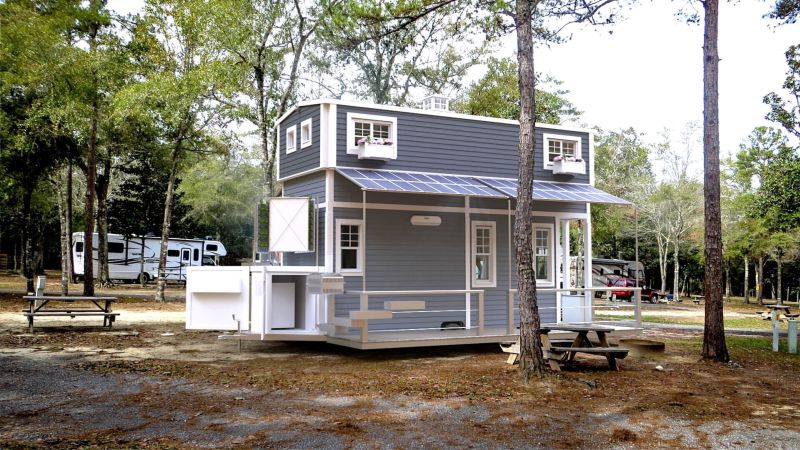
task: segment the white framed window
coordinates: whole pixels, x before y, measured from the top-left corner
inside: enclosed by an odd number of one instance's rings
[[[534,224],[533,232],[534,260],[534,270],[536,275],[537,285],[554,285],[554,269],[553,246],[554,225],[542,224]]]
[[[496,256],[497,252],[496,241],[496,226],[495,222],[485,221],[472,221],[472,260],[473,264],[472,277],[472,283],[473,287],[496,287]]]
[[[286,129],[285,139],[286,153],[288,154],[293,152],[296,150],[297,140],[296,129],[296,125],[291,126]]]
[[[336,268],[338,272],[344,275],[359,275],[363,273],[363,220],[341,219],[337,219],[335,223],[336,225]]]
[[[359,141],[366,138],[368,139],[381,140],[384,142],[389,142],[388,147],[395,147],[397,144],[397,118],[395,117],[356,113],[351,112],[347,114],[347,148],[349,154],[356,154],[359,146]]]
[[[549,134],[543,134],[543,149],[544,153],[543,158],[544,168],[552,168],[554,159],[558,157],[565,158],[571,158],[575,160],[582,159],[581,150],[582,139],[580,137]]]
[[[301,149],[310,146],[312,142],[312,117],[301,122],[300,133],[300,142]]]

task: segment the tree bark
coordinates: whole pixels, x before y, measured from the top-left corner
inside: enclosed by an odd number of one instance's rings
[[[749,258],[746,256],[744,256],[744,296],[744,303],[749,304],[750,297],[749,294]]]
[[[719,70],[718,41],[718,0],[705,0],[703,3],[705,15],[705,27],[703,53],[704,65],[704,141],[705,247],[704,280],[705,314],[704,334],[702,354],[704,358],[722,362],[730,361],[725,340],[722,291],[723,273],[720,191],[719,130],[718,87]]]
[[[776,259],[777,265],[777,303],[783,305],[782,290],[782,257],[778,256]]]
[[[91,105],[90,130],[86,160],[86,186],[84,220],[85,225],[84,234],[84,277],[83,296],[94,296],[93,243],[96,170],[97,142],[99,111],[99,105],[97,89],[97,76],[93,72],[94,86]],[[91,24],[90,39],[90,52],[93,56],[96,52],[99,24],[95,22]]]
[[[674,267],[673,276],[673,297],[675,301],[680,301],[681,294],[680,285],[680,274],[679,251],[679,246],[677,241],[673,243],[673,263]]]
[[[26,290],[30,295],[35,291],[33,278],[34,270],[32,236],[33,233],[31,215],[31,205],[34,186],[26,185],[23,195],[23,222],[24,224],[21,235],[22,241],[22,271],[23,275],[26,279]]]
[[[517,30],[518,60],[518,73],[521,104],[519,124],[519,176],[514,233],[515,250],[517,267],[518,293],[520,298],[520,366],[522,379],[525,384],[534,376],[542,378],[546,372],[541,343],[540,328],[540,320],[537,301],[536,282],[533,261],[532,226],[532,192],[535,132],[534,60],[532,23],[532,14],[537,2],[529,0],[517,0],[515,22]]]
[[[756,274],[756,294],[757,302],[759,306],[763,306],[764,276],[764,256],[760,256],[757,261]]]
[[[68,204],[67,197],[72,194],[69,189],[69,181],[62,183],[62,178],[60,175],[57,179],[58,208],[60,231],[61,276],[61,292],[64,296],[69,295],[69,286],[72,276],[72,266],[69,218]],[[71,167],[65,169],[64,179],[68,180]]]
[[[98,248],[98,281],[100,286],[107,287],[111,285],[108,262],[108,222],[107,199],[110,184],[111,166],[110,155],[102,161],[102,173],[98,176],[96,186],[97,210]]]
[[[161,302],[165,301],[164,293],[166,284],[166,261],[171,222],[171,218],[177,174],[181,153],[182,141],[179,139],[172,151],[170,173],[166,195],[160,247],[159,264],[157,286],[155,300]]]

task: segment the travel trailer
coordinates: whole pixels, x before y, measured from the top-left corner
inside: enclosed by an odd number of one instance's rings
[[[148,282],[157,278],[158,274],[159,257],[161,241],[160,237],[142,237],[136,236],[129,238],[119,234],[108,234],[109,275],[112,280]],[[217,265],[219,257],[227,254],[224,246],[221,242],[214,240],[170,238],[168,244],[166,268],[167,280],[186,282],[187,267],[206,265]],[[84,274],[84,233],[77,232],[73,234],[72,254],[75,279],[82,279]],[[98,277],[98,254],[97,250],[98,234],[94,232],[93,241],[95,246],[93,250],[94,276]]]
[[[421,109],[333,100],[304,101],[277,120],[277,177],[283,187],[282,197],[270,200],[267,214],[259,214],[259,252],[281,252],[283,266],[189,267],[186,289],[187,329],[235,331],[224,338],[321,341],[362,349],[446,345],[511,341],[518,335],[519,307],[512,237],[517,190],[519,125],[517,121],[451,113],[441,97],[431,96]],[[592,286],[591,205],[596,203],[626,205],[631,203],[595,188],[593,131],[572,126],[536,124],[532,229],[540,316],[543,323],[592,321],[592,289],[568,288],[570,253],[570,221],[583,221],[584,262],[587,269],[582,286]],[[619,325],[635,331],[635,322]]]

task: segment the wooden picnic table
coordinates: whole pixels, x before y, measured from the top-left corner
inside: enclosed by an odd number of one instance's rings
[[[785,319],[796,319],[800,314],[792,314],[789,305],[775,304],[773,305],[765,305],[770,311],[762,313],[762,317],[766,319],[776,320],[780,320],[780,316],[783,315]]]
[[[103,316],[103,326],[111,328],[115,319],[120,313],[112,313],[112,305],[117,299],[116,297],[98,296],[65,296],[43,295],[39,296],[31,295],[27,295],[22,297],[29,302],[28,308],[23,311],[23,315],[27,318],[28,322],[29,332],[33,332],[34,317],[53,316],[58,317],[58,316],[74,318],[80,316]],[[52,302],[60,302],[67,303],[70,305],[59,308],[45,308]],[[72,307],[71,305],[77,302],[89,302],[95,307]]]
[[[544,356],[547,360],[552,370],[561,371],[561,366],[573,361],[578,353],[598,354],[606,357],[610,368],[619,370],[616,359],[622,359],[627,356],[629,349],[611,347],[607,340],[607,335],[614,331],[614,327],[598,324],[553,324],[540,327],[540,334]],[[506,347],[502,347],[505,352],[511,353],[507,362],[512,365],[519,359],[519,337],[516,343]],[[553,331],[573,332],[577,335],[572,341],[551,340],[549,334]],[[589,338],[591,331],[596,334],[599,345],[595,345]]]

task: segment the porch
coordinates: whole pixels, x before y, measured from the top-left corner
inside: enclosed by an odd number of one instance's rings
[[[503,325],[486,325],[484,290],[372,291],[346,292],[360,297],[360,309],[349,311],[349,317],[337,317],[320,328],[326,331],[328,343],[364,350],[379,349],[498,343],[516,340],[519,334],[519,303],[516,289],[509,289],[506,302],[507,322]],[[635,292],[630,309],[630,318],[611,320],[594,320],[592,302],[596,291],[607,291],[603,288],[540,288],[537,293],[556,293],[557,305],[553,307],[540,307],[540,314],[549,309],[555,309],[556,323],[542,323],[542,326],[570,323],[598,323],[611,327],[615,337],[637,335],[641,330],[641,288],[621,288]],[[429,299],[454,295],[465,295],[464,308],[447,310],[453,317],[463,319],[449,321],[436,328],[393,328],[389,325],[378,328],[370,327],[371,323],[390,324],[395,314],[414,313],[438,314],[444,312],[428,304],[436,301]],[[368,309],[370,297],[390,298],[394,300],[384,302],[384,309]],[[566,303],[561,299],[570,296],[586,298],[587,302],[582,304]],[[574,332],[553,332],[555,338],[572,339]],[[578,322],[565,322],[563,317],[580,317],[588,319]],[[329,300],[328,307],[332,312],[335,308],[334,301]]]

